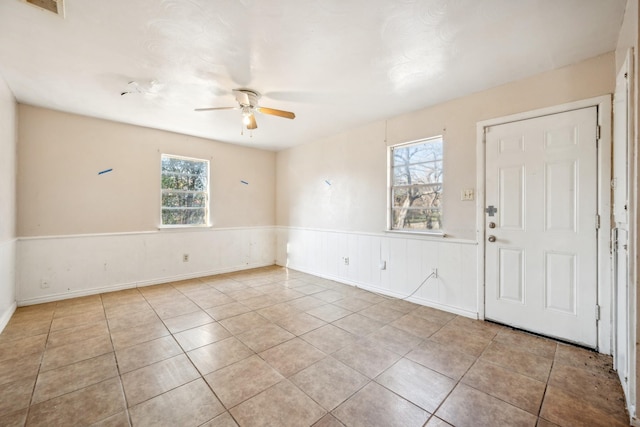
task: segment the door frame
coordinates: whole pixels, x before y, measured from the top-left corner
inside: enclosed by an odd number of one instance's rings
[[[477,133],[476,152],[476,237],[478,244],[477,283],[477,297],[478,319],[485,320],[485,214],[485,176],[486,170],[485,147],[485,128],[498,125],[595,106],[598,110],[598,124],[600,128],[600,135],[597,158],[598,168],[597,186],[598,190],[597,212],[600,216],[600,227],[597,237],[598,267],[597,280],[597,302],[600,307],[600,319],[597,326],[597,351],[611,355],[612,325],[612,299],[610,247],[611,213],[611,183],[612,105],[612,95],[605,95],[583,100],[477,122],[476,128]]]

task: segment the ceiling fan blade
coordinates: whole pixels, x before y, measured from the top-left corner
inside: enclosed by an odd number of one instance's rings
[[[275,109],[263,107],[257,107],[256,109],[260,112],[264,114],[272,115],[290,119],[294,119],[295,117],[295,113],[291,112]]]
[[[239,109],[239,107],[212,107],[210,108],[197,108],[193,110],[196,111],[207,111],[220,110],[224,110]]]
[[[258,127],[257,124],[254,114],[252,114],[249,116],[249,124],[247,125],[247,129],[252,130],[257,128]]]

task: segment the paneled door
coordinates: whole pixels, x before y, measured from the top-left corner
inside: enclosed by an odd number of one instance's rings
[[[597,107],[591,107],[493,126],[485,128],[486,171],[485,182],[485,318],[519,328],[595,348],[597,344],[597,229],[599,225],[597,214]]]

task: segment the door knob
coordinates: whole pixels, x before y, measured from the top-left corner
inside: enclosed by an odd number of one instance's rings
[[[492,235],[491,234],[488,238],[489,243],[490,242],[494,242],[496,241],[496,237]]]

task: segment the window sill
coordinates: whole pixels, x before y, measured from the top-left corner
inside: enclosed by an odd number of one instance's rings
[[[385,230],[385,233],[398,234],[405,235],[420,236],[438,238],[444,238],[448,236],[442,231],[421,231],[399,230]]]
[[[214,226],[211,224],[204,224],[202,225],[162,225],[158,226],[158,230],[179,230],[200,229],[211,228]]]

